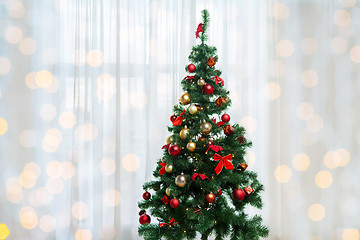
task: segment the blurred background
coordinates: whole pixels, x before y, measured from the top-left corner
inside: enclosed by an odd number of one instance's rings
[[[317,240],[359,240],[360,218],[360,160],[360,2],[356,0],[336,0],[318,1],[304,0],[264,1],[227,0],[223,1],[187,0],[170,1],[160,0],[0,0],[0,222],[8,226],[11,240],[72,239],[78,240],[103,239],[137,239],[138,215],[137,203],[143,192],[141,185],[151,178],[157,159],[162,156],[161,148],[169,134],[167,128],[173,107],[183,92],[179,83],[186,75],[184,68],[189,63],[187,58],[192,46],[196,44],[195,31],[201,20],[201,10],[205,8],[210,12],[209,44],[218,47],[219,60],[216,66],[222,70],[226,88],[230,90],[233,104],[229,112],[233,123],[239,123],[247,129],[247,138],[254,142],[246,157],[250,170],[256,171],[266,190],[262,195],[265,207],[260,212],[248,208],[249,214],[260,213],[270,230],[268,239]]]

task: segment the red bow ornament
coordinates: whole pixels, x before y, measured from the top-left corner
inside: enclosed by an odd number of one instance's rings
[[[168,149],[170,145],[171,144],[167,144],[163,145],[162,149]]]
[[[200,23],[197,28],[196,33],[196,37],[197,39],[199,37],[199,33],[202,32],[203,32],[203,28],[202,28],[204,24],[202,23]]]
[[[216,119],[215,118],[211,120],[216,124],[221,128],[221,126],[225,124],[226,123],[221,121],[217,123],[216,123]]]
[[[161,227],[165,226],[169,226],[170,227],[176,225],[174,224],[178,224],[179,223],[174,221],[176,220],[173,218],[168,222],[170,223],[160,223],[159,226]]]
[[[212,150],[216,152],[221,151],[224,149],[220,146],[215,145],[211,144],[210,144],[206,152],[205,153],[207,154],[209,150]]]
[[[195,181],[197,177],[199,177],[203,180],[208,179],[209,181],[209,178],[204,174],[198,173],[194,173],[192,177],[192,180]]]
[[[165,174],[166,170],[165,169],[166,163],[162,162],[160,163],[159,164],[163,167],[159,170],[159,174],[161,175]]]
[[[216,166],[215,171],[217,174],[218,176],[222,170],[224,166],[226,169],[233,170],[234,168],[233,164],[231,163],[232,159],[232,155],[230,154],[226,156],[223,157],[216,153],[215,152],[214,159],[215,161],[219,161],[218,165]]]
[[[195,77],[193,76],[187,76],[183,79],[185,80],[189,80],[189,81],[193,79]]]
[[[216,84],[220,83],[221,86],[225,85],[224,84],[224,80],[221,78],[217,76],[214,77],[210,79],[214,79],[215,83]]]
[[[183,111],[180,115],[180,116],[176,118],[173,122],[173,126],[177,126],[181,125],[182,122],[184,118],[182,116],[184,115],[185,111],[184,109]]]

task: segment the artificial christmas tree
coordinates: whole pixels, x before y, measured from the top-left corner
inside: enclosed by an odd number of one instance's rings
[[[215,68],[218,57],[216,53],[216,48],[206,45],[209,16],[207,10],[202,11],[203,23],[199,24],[196,33],[196,38],[200,37],[201,43],[193,47],[189,59],[191,63],[186,66],[186,71],[192,74],[185,77],[181,83],[185,92],[180,98],[179,104],[174,107],[174,114],[170,118],[173,125],[167,129],[172,133],[166,140],[163,156],[158,162],[158,166],[153,174],[158,180],[148,182],[143,185],[144,190],[143,201],[139,202],[140,213],[140,220],[139,235],[148,240],[169,239],[173,240],[182,239],[195,239],[199,232],[202,240],[206,240],[212,234],[218,239],[224,239],[228,236],[232,239],[247,239],[252,240],[267,236],[269,230],[262,225],[262,218],[257,215],[251,218],[244,212],[245,206],[249,204],[257,208],[262,208],[262,203],[259,193],[264,189],[257,179],[257,173],[246,170],[247,166],[244,157],[246,148],[252,145],[244,136],[246,130],[237,124],[231,124],[229,115],[225,113],[232,101],[228,98],[229,93],[224,87],[224,80],[220,78],[221,71]],[[151,223],[150,214],[153,220],[158,219],[157,223]],[[155,190],[152,194],[148,193],[151,189]]]

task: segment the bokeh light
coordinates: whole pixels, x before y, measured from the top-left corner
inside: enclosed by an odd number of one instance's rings
[[[104,174],[105,175],[112,175],[116,170],[116,161],[111,158],[103,158],[100,162],[99,166],[100,172]]]
[[[289,8],[283,3],[275,2],[272,7],[272,11],[271,12],[273,17],[278,20],[286,20],[288,17],[290,13]]]
[[[105,102],[110,100],[113,96],[115,92],[116,89],[114,77],[109,74],[101,74],[97,79],[97,96],[99,99],[100,100]]]
[[[103,53],[99,50],[93,50],[88,53],[87,52],[86,60],[88,64],[92,67],[98,67],[102,65],[104,60],[104,58]]]
[[[135,171],[139,168],[140,164],[140,160],[138,156],[136,154],[130,153],[124,156],[122,160],[122,165],[125,170],[129,172]]]
[[[64,188],[64,184],[62,180],[58,178],[51,178],[47,180],[46,185],[46,186],[48,190],[51,194],[58,194],[62,192]]]
[[[270,82],[272,83],[268,83],[265,87],[265,91],[264,92],[266,97],[271,100],[274,100],[279,98],[281,94],[281,88],[279,84],[275,82]]]
[[[93,140],[98,136],[98,129],[95,125],[91,123],[86,123],[88,124],[81,125],[76,128],[75,131],[74,136],[75,134],[75,139],[80,142],[92,141]]]
[[[318,48],[318,45],[317,40],[311,37],[307,38],[305,38],[303,39],[301,44],[303,53],[307,55],[310,55],[315,54]]]
[[[246,153],[245,158],[248,165],[248,166],[252,167],[251,166],[255,165],[256,159],[256,157],[253,151],[249,150],[247,150]]]
[[[92,232],[90,230],[86,229],[78,229],[75,233],[75,240],[92,240]]]
[[[38,88],[38,87],[35,81],[36,72],[31,72],[27,74],[25,78],[25,82],[27,87],[31,89],[35,89]]]
[[[0,117],[0,136],[5,134],[6,133],[8,129],[8,125],[6,120],[5,119]]]
[[[336,11],[334,15],[334,23],[338,26],[342,27],[347,26],[350,22],[350,13],[347,11],[343,9],[340,9]]]
[[[38,87],[39,86],[41,88],[46,88],[50,86],[53,80],[53,76],[52,73],[46,70],[42,70],[38,72],[37,72],[35,76],[35,81]]]
[[[40,114],[41,118],[45,121],[50,121],[54,120],[57,114],[57,110],[55,106],[51,104],[44,104],[40,109]]]
[[[360,236],[359,230],[355,228],[348,228],[344,230],[342,236],[343,240],[359,240]]]
[[[8,1],[9,4],[7,6],[9,15],[13,18],[23,18],[23,15],[24,17],[26,11],[24,6],[22,2],[20,1]]]
[[[339,155],[341,160],[340,159],[339,166],[342,167],[343,167],[347,165],[350,161],[350,153],[345,149],[339,149],[336,151]]]
[[[19,44],[19,48],[20,52],[24,54],[25,55],[30,55],[34,53],[36,49],[36,43],[34,39],[27,37],[28,38],[23,38]]]
[[[59,122],[62,127],[66,129],[72,128],[76,123],[77,120],[75,114],[73,112],[69,111],[66,111],[62,113],[59,118]]]
[[[251,134],[251,133],[255,132],[255,131],[257,127],[257,123],[256,119],[251,116],[246,116],[241,119],[240,124],[246,129],[247,133]]]
[[[296,111],[297,116],[302,120],[308,120],[312,118],[314,111],[313,107],[310,103],[304,102],[302,103],[300,103],[297,108]]]
[[[79,201],[79,202],[74,203],[71,209],[72,214],[74,218],[81,220],[85,219],[88,215],[88,206],[83,202]]]
[[[307,70],[303,72],[301,77],[301,81],[304,86],[308,88],[311,88],[316,86],[318,82],[318,74],[313,70]]]
[[[56,220],[53,216],[49,215],[45,215],[41,217],[39,222],[39,226],[42,231],[46,233],[53,232],[56,228]]]
[[[58,129],[52,128],[47,131],[42,141],[42,147],[44,151],[49,152],[55,152],[62,141],[62,134]]]
[[[330,187],[332,183],[333,179],[331,173],[327,171],[321,171],[317,173],[315,180],[316,184],[319,188],[323,188],[324,189]]]
[[[62,176],[63,172],[63,166],[60,162],[56,161],[52,161],[50,162],[49,162],[46,168],[47,175],[52,178],[58,178]]]
[[[2,240],[6,239],[9,235],[9,230],[6,224],[2,223],[0,223],[0,240]]]
[[[357,0],[340,0],[341,5],[345,7],[352,7],[356,6]]]
[[[18,179],[16,178],[9,178],[6,182],[6,196],[7,200],[11,203],[17,203],[21,201],[23,197],[23,193],[22,188]]]
[[[308,210],[308,217],[313,221],[321,221],[325,216],[326,211],[325,210],[324,206],[323,206],[320,204],[316,203],[316,204],[311,205]]]
[[[334,169],[338,167],[340,165],[341,161],[341,156],[338,152],[334,151],[329,151],[325,154],[324,158],[324,162],[325,166],[329,168],[330,169]]]
[[[352,62],[356,63],[360,63],[360,46],[356,46],[352,47],[349,53],[350,58]]]
[[[75,174],[75,168],[73,164],[70,162],[66,161],[62,163],[62,166],[63,172],[61,177],[66,180],[71,179]]]
[[[275,169],[274,174],[276,180],[281,183],[285,183],[289,181],[291,179],[292,175],[291,169],[288,166],[284,165],[280,165]]]
[[[318,115],[314,115],[316,114],[312,115],[310,119],[307,120],[307,127],[310,131],[314,131],[315,132],[319,131],[323,128],[324,122],[322,118]]]
[[[46,204],[50,203],[53,199],[53,195],[48,191],[47,187],[40,187],[40,188],[36,190],[35,195],[37,203],[38,201],[42,206],[42,204]]]
[[[21,225],[26,229],[33,229],[37,226],[38,222],[38,217],[35,210],[31,207],[26,206],[21,209],[19,214],[20,220]]]
[[[303,171],[307,170],[310,165],[310,158],[304,153],[298,153],[293,159],[293,165],[295,169],[299,171]]]
[[[22,146],[26,148],[30,148],[35,146],[36,140],[35,132],[32,130],[24,130],[26,131],[22,131],[19,136],[19,142],[21,145]]]
[[[279,55],[286,58],[286,57],[290,57],[294,52],[294,44],[289,40],[281,40],[277,45],[276,50]]]
[[[5,38],[8,43],[12,44],[16,44],[20,42],[23,36],[22,30],[18,27],[14,26],[10,26],[12,27],[8,27],[5,33]]]
[[[31,171],[27,170],[25,170],[20,174],[19,181],[20,185],[24,188],[33,188],[35,185],[37,181],[37,177],[35,173]]]
[[[24,170],[27,171],[31,171],[36,177],[37,178],[39,177],[41,173],[41,169],[39,165],[37,163],[33,162],[31,162],[27,163],[24,167]]]
[[[0,75],[4,75],[6,74],[10,71],[11,67],[11,63],[8,58],[2,57],[0,57]]]
[[[102,239],[106,240],[110,240],[115,238],[116,234],[116,230],[114,226],[115,225],[104,225],[100,227],[100,229],[99,234]]]
[[[115,189],[108,189],[104,194],[103,201],[104,199],[105,204],[106,204],[111,207],[117,206],[120,202],[121,199],[120,192]]]

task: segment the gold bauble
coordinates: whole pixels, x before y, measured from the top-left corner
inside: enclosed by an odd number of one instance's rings
[[[187,179],[185,175],[183,173],[179,175],[175,178],[175,184],[179,187],[185,187],[187,183]]]
[[[211,131],[212,127],[212,125],[210,123],[206,122],[205,122],[200,125],[200,129],[203,134],[207,134]]]
[[[169,196],[170,196],[171,192],[169,188],[166,188],[166,195]]]
[[[199,80],[198,78],[197,84],[200,86],[204,86],[206,83],[204,79],[200,78]]]
[[[182,140],[186,140],[187,136],[188,138],[189,132],[190,132],[188,128],[185,128],[181,130],[179,134],[179,135]]]
[[[198,109],[195,105],[191,105],[188,109],[189,113],[192,114],[192,115],[197,113]]]
[[[165,170],[167,173],[171,173],[173,170],[173,165],[170,164],[165,166]]]
[[[192,152],[195,151],[196,147],[196,144],[193,142],[188,142],[187,146],[186,147],[188,150]]]
[[[190,95],[188,93],[184,93],[180,98],[180,102],[184,105],[186,105],[190,103],[191,102]]]
[[[173,136],[171,135],[166,139],[166,143],[169,144],[173,141]]]

